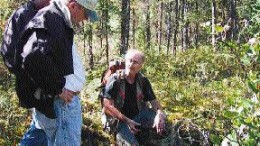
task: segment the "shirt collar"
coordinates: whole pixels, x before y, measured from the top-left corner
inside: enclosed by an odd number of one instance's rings
[[[56,6],[60,9],[64,16],[65,20],[69,27],[70,26],[72,28],[73,28],[71,19],[71,15],[69,10],[67,6],[63,3],[62,4],[61,0],[53,0],[53,3],[57,5]]]

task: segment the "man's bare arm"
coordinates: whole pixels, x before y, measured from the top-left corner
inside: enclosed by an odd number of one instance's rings
[[[104,98],[104,102],[103,100],[104,105],[104,109],[106,114],[110,114],[109,115],[118,119],[121,121],[125,122],[129,119],[127,117],[122,114],[119,110],[115,108],[114,104],[114,100],[110,99]]]
[[[140,124],[136,122],[131,119],[130,119],[123,114],[117,109],[115,108],[114,104],[114,100],[108,99],[104,98],[103,105],[104,105],[104,109],[105,113],[118,119],[121,121],[126,123],[129,127],[132,132],[133,133],[135,134],[136,133],[140,130],[135,127],[139,125],[140,125]]]

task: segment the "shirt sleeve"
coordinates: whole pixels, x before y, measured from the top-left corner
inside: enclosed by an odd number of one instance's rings
[[[77,45],[73,44],[72,49],[73,62],[74,74],[72,74],[65,76],[66,82],[64,88],[68,89],[75,92],[81,91],[83,88],[86,80],[85,79],[85,74],[82,62],[80,57],[78,53],[77,52],[76,46]]]
[[[23,60],[22,62],[25,70],[29,75],[41,89],[48,94],[55,95],[61,93],[66,81],[64,77],[59,70],[59,68],[55,63],[54,59],[55,61],[54,55],[52,52],[52,48],[49,44],[48,42],[49,42],[46,32],[45,32],[41,30],[36,30],[31,33],[30,34],[24,46],[23,47],[23,51],[21,55]]]
[[[150,81],[145,77],[144,76],[143,83],[143,89],[144,97],[144,101],[151,101],[156,99],[156,97],[153,91]]]

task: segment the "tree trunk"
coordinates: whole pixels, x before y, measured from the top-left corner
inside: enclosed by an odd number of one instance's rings
[[[232,39],[236,39],[237,37],[237,28],[238,30],[237,26],[238,27],[237,23],[237,19],[236,4],[236,0],[231,0],[230,5],[230,17],[232,21],[231,23],[232,25],[231,24],[232,35]]]
[[[133,38],[132,43],[132,47],[135,48],[135,38],[136,24],[136,17],[135,8],[133,8],[132,11],[132,40]]]
[[[187,12],[188,14],[188,2],[189,1],[185,0],[184,9],[184,19],[185,17],[184,21],[185,19],[184,32],[184,49],[186,50],[189,46],[189,23],[190,23],[188,19]]]
[[[179,26],[179,0],[175,0],[175,24],[174,29],[173,44],[173,54],[176,55],[177,45],[177,37]]]
[[[172,32],[172,8],[173,2],[169,2],[167,5],[167,15],[168,13],[167,22],[167,55],[169,54],[169,50],[171,42]]]
[[[159,44],[159,25],[160,17],[159,17],[154,18],[156,19],[155,24],[156,35],[155,42],[157,44]],[[157,5],[158,3],[156,10],[156,14],[159,14],[160,12],[160,0],[157,0]]]
[[[228,0],[225,4],[226,4],[226,8],[228,12],[226,14],[227,16],[226,17],[227,19],[225,24],[224,25],[224,31],[222,36],[222,40],[231,40],[233,38],[232,31],[232,25],[233,21],[231,15],[231,9],[232,5],[231,7],[232,4],[230,4],[232,0]]]
[[[83,30],[83,41],[84,55],[83,53],[84,57],[84,62],[87,62],[87,57],[84,56],[87,56],[87,43],[86,42],[87,32],[85,31],[86,27],[84,27]]]
[[[196,21],[195,28],[195,34],[194,38],[195,42],[195,47],[198,48],[198,44],[199,38],[198,39],[199,33],[199,23],[200,22]],[[196,8],[196,13],[198,13],[199,12],[198,7],[198,3],[196,0],[195,8],[196,6],[195,10]]]
[[[216,49],[216,37],[215,32],[216,34],[215,30],[215,26],[216,12],[216,1],[214,0],[212,0],[212,45],[215,53]]]
[[[101,31],[99,36],[98,36],[100,40],[100,49],[103,50],[102,47],[103,49],[103,37],[104,23],[104,12],[102,9],[101,13],[100,26],[101,27],[100,30]],[[104,4],[103,1],[100,1],[100,7],[103,8],[104,8]]]
[[[163,10],[164,4],[162,0],[160,3],[159,15],[160,13],[159,21],[159,25],[158,40],[158,48],[159,46],[158,50],[159,54],[161,51],[162,37],[162,28],[163,14]]]
[[[147,0],[146,2],[147,6],[146,11],[146,22],[145,26],[146,32],[146,41],[147,45],[146,43],[146,49],[150,49],[151,41],[151,37],[150,22],[150,2],[149,1],[151,0]]]
[[[106,52],[106,60],[108,66],[109,63],[109,47],[108,34],[109,36],[108,31],[108,26],[109,28],[108,24],[109,20],[108,9],[108,0],[105,0],[105,5],[104,3],[105,7],[104,12],[104,16],[105,20],[104,18],[105,22],[105,34],[106,44],[105,48]]]
[[[182,51],[186,50],[185,49],[185,46],[187,46],[183,43],[185,43],[184,38],[185,34],[185,30],[182,26],[181,33],[181,41]],[[182,2],[181,5],[181,18],[184,22],[185,17],[184,19],[185,15],[185,0],[180,1]]]
[[[121,42],[120,55],[121,55],[125,54],[128,49],[129,35],[130,16],[130,0],[122,0],[121,15]]]
[[[94,65],[94,58],[92,45],[93,31],[92,25],[89,25],[88,36],[89,36],[88,39],[88,45],[89,45],[88,49],[89,47],[88,51],[89,61],[89,65],[90,69],[93,69]]]

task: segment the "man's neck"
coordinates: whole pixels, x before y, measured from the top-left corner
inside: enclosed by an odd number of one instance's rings
[[[131,84],[133,84],[135,80],[136,74],[129,74],[126,78],[127,82]]]

